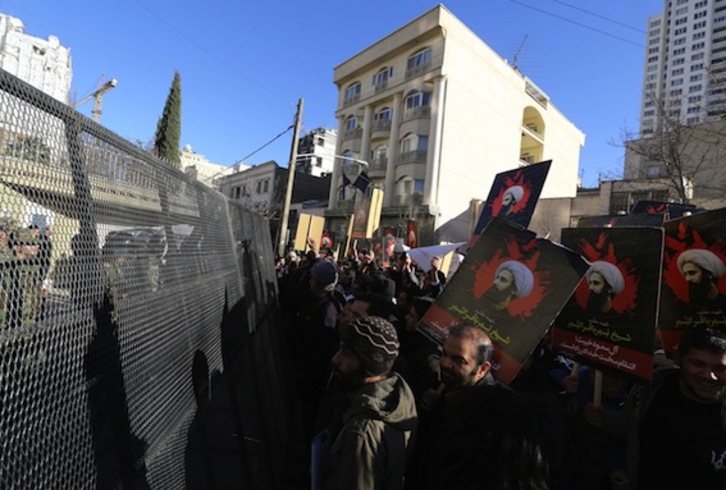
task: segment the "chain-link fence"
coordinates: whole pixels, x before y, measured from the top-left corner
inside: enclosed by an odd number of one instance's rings
[[[269,351],[255,368],[263,368],[270,381],[257,386],[255,411],[265,410],[274,424],[263,424],[257,437],[244,427],[245,477],[252,482],[260,470],[273,474],[285,445],[284,392],[276,387],[277,364],[273,323],[276,287],[268,223],[60,103],[0,69],[0,487],[9,489],[78,488],[185,488],[189,479],[189,435],[199,404],[214,398],[212,378],[226,369],[237,372],[244,349]],[[230,382],[233,408],[244,411],[245,395]]]

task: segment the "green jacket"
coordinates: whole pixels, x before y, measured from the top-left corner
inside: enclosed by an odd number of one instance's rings
[[[326,489],[355,490],[403,489],[404,477],[409,450],[409,445],[417,424],[417,416],[413,394],[403,378],[396,373],[391,373],[387,378],[379,382],[363,386],[349,394],[350,406],[343,416],[343,426],[336,438],[331,450],[331,470],[325,483]]]

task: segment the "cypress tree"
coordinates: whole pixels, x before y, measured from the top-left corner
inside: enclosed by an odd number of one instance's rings
[[[154,145],[156,156],[169,163],[177,169],[181,167],[181,160],[179,152],[181,129],[181,84],[179,72],[176,71],[174,77],[162,114],[158,122],[154,140]]]

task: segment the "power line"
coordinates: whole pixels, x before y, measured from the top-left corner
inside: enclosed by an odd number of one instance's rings
[[[542,9],[526,4],[516,0],[510,0],[510,2],[517,4],[530,9],[558,19],[601,34],[621,41],[644,49],[646,47],[643,45],[629,40],[615,35],[578,22]]]
[[[259,147],[249,154],[230,164],[226,166],[226,168],[218,172],[211,177],[212,180],[219,175],[227,170],[227,169],[245,161],[246,160],[268,146],[294,128],[294,125],[291,125],[283,131],[278,134],[266,143]]]
[[[621,22],[617,20],[606,17],[602,15],[582,8],[568,3],[564,1],[560,0],[551,0],[561,4],[584,13],[618,25],[632,30],[643,34],[647,34],[644,30],[635,27]]]
[[[195,47],[204,54],[214,59],[222,64],[242,78],[272,95],[286,102],[290,102],[280,95],[272,91],[266,86],[250,78],[241,72],[236,68],[221,57],[212,52],[210,52],[187,35],[182,31],[153,11],[139,0],[133,0],[154,17]]]

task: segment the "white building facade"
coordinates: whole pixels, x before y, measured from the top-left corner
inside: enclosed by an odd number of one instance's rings
[[[640,130],[641,136],[648,137],[656,133],[663,117],[675,118],[688,125],[719,119],[726,109],[726,0],[665,0],[663,13],[649,18],[647,28]]]
[[[406,216],[426,223],[432,233],[427,241],[467,239],[469,230],[469,205],[472,198],[485,199],[496,173],[544,160],[554,160],[541,197],[575,197],[580,148],[584,145],[584,134],[560,113],[541,89],[506,62],[443,6],[438,6],[336,67],[333,76],[339,92],[336,114],[339,126],[336,153],[365,161],[368,165],[337,160],[334,168],[327,217],[344,219],[352,207],[351,190],[342,193],[343,173],[352,181],[361,169],[366,169],[373,185],[384,189],[384,206],[381,220],[382,226],[398,226]]]
[[[69,94],[72,76],[70,49],[62,46],[57,37],[51,36],[46,40],[28,35],[21,20],[4,14],[0,14],[0,68],[19,78],[64,103],[69,103]]]
[[[330,128],[324,128],[322,127],[309,131],[306,135],[299,139],[298,152],[298,158],[296,164],[296,171],[319,177],[332,173],[336,157],[335,155],[337,140],[337,130]]]

